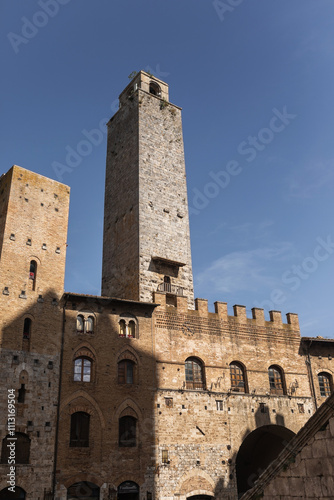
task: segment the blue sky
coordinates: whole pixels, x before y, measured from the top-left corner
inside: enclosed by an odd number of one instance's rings
[[[333,131],[334,127],[334,4],[332,0],[220,0],[148,0],[100,1],[78,0],[13,0],[2,3],[1,27],[2,83],[1,119],[1,174],[15,164],[63,182],[72,188],[65,287],[67,291],[100,294],[106,137],[104,131],[90,149],[77,157],[76,163],[60,175],[59,164],[66,165],[66,152],[78,149],[87,132],[103,126],[116,110],[118,95],[129,82],[128,76],[133,70],[147,69],[170,85],[170,100],[183,108],[183,125],[188,185],[195,296],[208,299],[211,311],[215,300],[227,301],[231,315],[233,304],[245,304],[249,315],[252,307],[262,307],[282,311],[299,313],[302,335],[334,337],[332,280],[334,257],[333,201],[334,171]]]

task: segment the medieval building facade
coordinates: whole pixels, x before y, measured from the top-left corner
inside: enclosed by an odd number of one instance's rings
[[[108,124],[103,251],[102,296],[64,293],[64,280],[69,199],[69,187],[14,165],[0,180],[0,232],[1,432],[0,499],[66,500],[75,499],[207,500],[211,498],[234,500],[253,487],[256,479],[304,425],[333,390],[334,342],[318,338],[301,338],[297,314],[289,313],[284,323],[279,311],[271,311],[268,322],[262,309],[252,308],[252,318],[247,317],[245,306],[235,305],[233,317],[228,315],[226,302],[215,302],[215,312],[209,312],[207,299],[194,299],[187,195],[180,108],[170,102],[166,83],[141,70],[120,95],[120,108]],[[13,449],[15,457],[15,471],[9,468]]]

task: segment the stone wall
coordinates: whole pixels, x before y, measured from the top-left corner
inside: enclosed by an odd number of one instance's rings
[[[242,497],[242,500],[254,500],[260,498],[264,500],[279,500],[283,499],[290,500],[310,498],[321,500],[330,500],[334,497],[334,397],[333,394],[319,409],[301,430],[288,446],[260,477],[255,487]]]

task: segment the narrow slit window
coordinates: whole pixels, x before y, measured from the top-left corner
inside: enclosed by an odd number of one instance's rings
[[[35,290],[36,286],[37,266],[37,262],[35,260],[31,260],[30,264],[29,273],[29,279],[31,283],[31,289],[34,290]]]
[[[23,339],[25,340],[29,340],[31,335],[31,328],[32,320],[29,318],[25,318],[24,322],[23,331]]]

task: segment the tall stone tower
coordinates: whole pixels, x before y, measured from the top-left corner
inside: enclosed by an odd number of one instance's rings
[[[152,302],[154,292],[158,290],[167,293],[167,303],[173,304],[178,294],[187,296],[189,308],[193,308],[193,285],[186,180],[181,115],[181,108],[169,102],[168,85],[141,70],[120,95],[120,108],[108,123],[108,134],[105,197],[102,288],[102,295]]]
[[[15,426],[17,442],[17,464],[34,464],[33,467],[17,465],[17,481],[27,492],[29,498],[40,498],[40,491],[51,492],[52,482],[58,399],[60,355],[63,324],[62,310],[59,306],[63,294],[69,202],[69,187],[14,165],[8,172],[0,177],[0,369],[2,384],[0,399],[0,411],[4,416],[8,410],[7,389],[13,391],[16,407]],[[9,471],[6,455],[2,454],[2,462],[0,466],[0,476],[4,478]],[[3,443],[9,429],[5,418],[0,423],[0,438]]]

